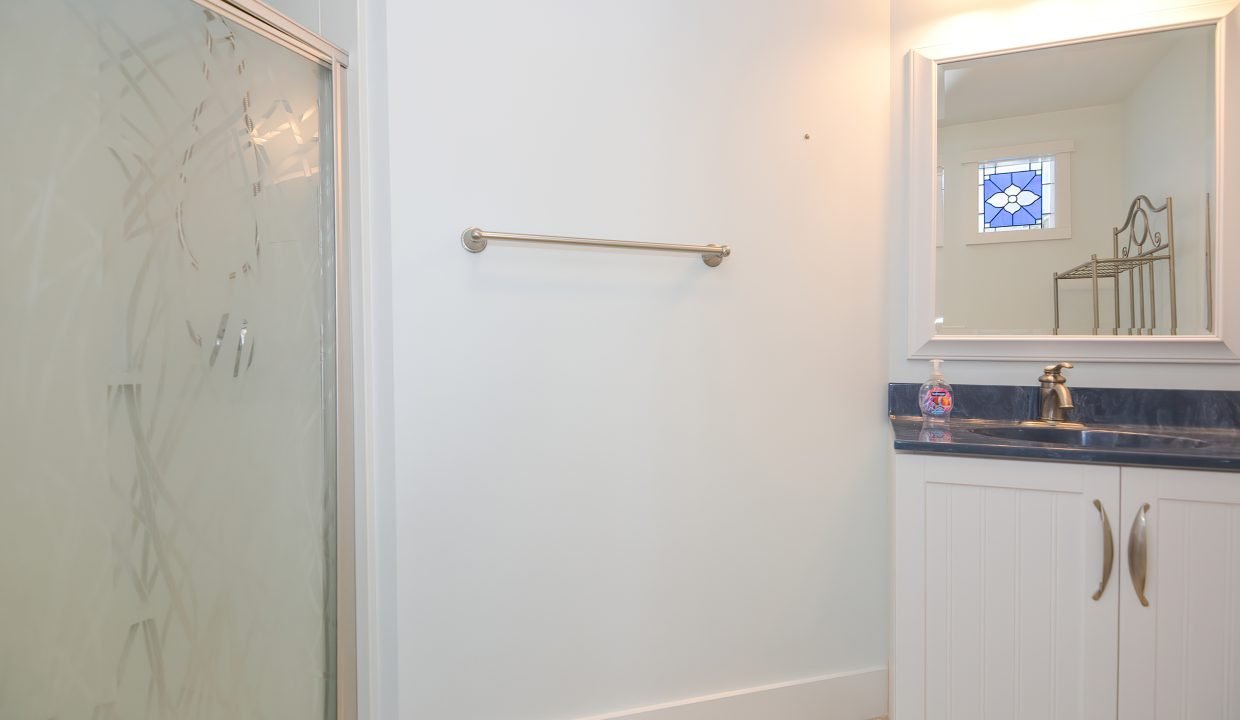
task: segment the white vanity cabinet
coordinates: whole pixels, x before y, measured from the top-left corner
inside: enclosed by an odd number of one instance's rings
[[[1118,604],[1118,567],[1114,567],[1107,589],[1097,601],[1092,598],[1102,578],[1104,529],[1095,499],[1113,520],[1119,510],[1119,470],[1115,467],[943,456],[898,454],[895,465],[892,702],[892,720],[992,720],[999,718],[1095,719],[1116,717]]]
[[[895,460],[891,720],[957,720],[1006,718],[1172,720],[1240,718],[1240,474],[899,453]],[[1144,567],[1147,606],[1141,604],[1133,580]],[[1129,539],[1144,540],[1144,564],[1138,541],[1130,568]],[[1132,526],[1139,511],[1146,505],[1144,533]]]
[[[1240,474],[1166,469],[1122,468],[1121,554],[1119,677],[1119,717],[1125,720],[1240,719]],[[1149,604],[1143,606],[1132,580],[1134,567],[1139,578],[1142,566],[1139,546],[1135,558],[1129,556],[1134,521],[1146,505],[1145,597]]]

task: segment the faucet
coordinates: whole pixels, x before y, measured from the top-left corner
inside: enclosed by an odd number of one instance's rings
[[[1076,424],[1067,422],[1068,411],[1074,409],[1072,398],[1066,379],[1062,373],[1063,369],[1074,368],[1070,362],[1061,362],[1044,368],[1044,374],[1039,378],[1040,386],[1040,422],[1050,424]]]

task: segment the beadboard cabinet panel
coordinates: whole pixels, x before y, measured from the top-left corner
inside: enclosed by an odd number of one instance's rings
[[[1101,598],[1091,599],[1102,578],[1104,539],[1102,517],[1095,500],[1112,515],[1119,509],[1119,473],[1117,468],[1021,461],[900,455],[896,463],[893,717],[902,720],[963,720],[1000,717],[1090,720],[1116,716],[1118,607],[1115,572]]]
[[[1123,488],[1120,671],[1119,716],[1127,720],[1211,720],[1240,718],[1240,474],[1139,468],[1122,469]],[[1146,561],[1143,565],[1139,551],[1130,556],[1129,540],[1141,533],[1136,517],[1144,510],[1146,525]],[[1142,603],[1133,578],[1145,566],[1144,596],[1149,605]]]

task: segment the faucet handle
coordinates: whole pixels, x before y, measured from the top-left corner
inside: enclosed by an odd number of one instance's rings
[[[1062,369],[1070,369],[1075,366],[1071,363],[1065,361],[1044,367],[1044,379],[1039,380],[1043,382],[1054,382],[1057,377],[1062,383]]]

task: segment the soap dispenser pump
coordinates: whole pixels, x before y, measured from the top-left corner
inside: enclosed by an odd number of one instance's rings
[[[947,383],[941,370],[942,359],[933,359],[932,364],[932,376],[919,388],[918,403],[924,422],[937,423],[947,423],[954,406],[954,397],[951,385]]]

